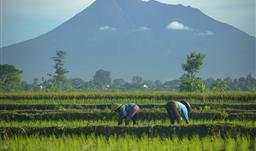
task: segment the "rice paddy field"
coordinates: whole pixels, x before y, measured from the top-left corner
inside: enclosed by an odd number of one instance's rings
[[[12,93],[0,94],[0,151],[97,151],[187,151],[256,151],[256,93],[251,92],[239,93],[241,92],[223,93],[180,93],[158,92],[99,92],[73,93]],[[165,107],[166,102],[170,100],[179,100],[184,99],[190,103],[192,107],[190,123],[186,125],[185,120],[180,124],[171,125],[166,112]],[[133,125],[131,121],[128,125],[117,126],[117,115],[110,111],[111,103],[137,103],[141,109],[138,116],[138,125]]]

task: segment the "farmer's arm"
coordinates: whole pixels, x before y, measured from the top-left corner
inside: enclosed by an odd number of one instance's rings
[[[126,117],[126,113],[125,108],[121,107],[118,113],[119,115],[118,125],[122,124]]]
[[[188,112],[187,109],[183,109],[185,108],[181,109],[181,113],[183,118],[185,119],[186,123],[190,123],[189,122]]]

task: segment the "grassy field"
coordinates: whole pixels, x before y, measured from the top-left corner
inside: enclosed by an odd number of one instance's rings
[[[200,94],[156,92],[152,93],[147,92],[111,93],[112,92],[98,93],[95,92],[91,93],[20,93],[0,94],[0,151],[33,150],[39,151],[66,150],[71,151],[76,150],[101,151],[110,150],[127,151],[170,150],[200,150],[204,151],[219,150],[239,150],[245,151],[249,150],[254,151],[256,146],[256,94],[251,92],[247,93],[212,93]],[[191,120],[189,124],[184,123],[171,125],[164,106],[167,101],[172,99],[185,99],[190,102],[192,107]],[[138,117],[139,120],[137,125],[132,124],[117,126],[117,116],[109,110],[112,103],[127,103],[132,102],[139,104],[141,111]]]
[[[255,139],[250,139],[245,136],[229,137],[223,138],[219,136],[203,137],[202,138],[196,135],[190,138],[186,137],[181,138],[177,137],[167,137],[163,138],[159,137],[152,137],[144,136],[139,138],[131,135],[126,135],[121,137],[117,136],[112,136],[108,137],[104,136],[98,136],[92,135],[86,136],[82,135],[57,137],[53,135],[48,137],[42,136],[44,137],[33,136],[29,137],[17,136],[11,138],[7,138],[0,142],[0,150],[17,151],[17,150],[44,151],[54,151],[58,150],[65,151],[75,151],[79,150],[86,151],[147,151],[168,151],[172,150],[179,151],[213,151],[222,150],[229,151],[238,150],[240,151],[255,150]]]

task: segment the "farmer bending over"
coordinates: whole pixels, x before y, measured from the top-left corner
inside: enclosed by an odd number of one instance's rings
[[[121,125],[125,120],[125,125],[127,125],[131,119],[132,120],[134,125],[135,123],[136,125],[137,115],[140,109],[139,106],[133,103],[128,103],[130,104],[123,104],[125,105],[119,104],[112,104],[111,109],[112,113],[113,111],[117,113],[118,113],[119,117],[118,125]]]
[[[168,114],[169,117],[172,125],[173,124],[175,123],[175,119],[179,124],[181,122],[182,118],[187,122],[185,123],[189,123],[189,116],[191,111],[191,107],[189,103],[183,100],[179,101],[171,101],[166,104],[166,107]]]

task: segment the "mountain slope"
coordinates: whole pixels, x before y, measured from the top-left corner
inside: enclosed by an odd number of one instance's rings
[[[206,55],[204,68],[201,75],[205,77],[242,76],[250,73],[255,74],[255,45],[256,39],[237,29],[229,25],[217,21],[207,16],[197,9],[180,5],[169,5],[160,3],[152,0],[148,2],[144,2],[140,0],[96,0],[92,5],[55,29],[34,39],[6,47],[1,49],[4,58],[3,62],[15,65],[24,71],[23,76],[25,80],[30,80],[35,77],[41,77],[53,72],[52,69],[53,63],[51,57],[54,56],[57,50],[62,50],[67,52],[66,62],[67,68],[70,72],[68,77],[81,77],[87,79],[91,77],[97,69],[102,68],[111,71],[114,78],[120,77],[128,79],[134,75],[138,75],[150,79],[155,79],[166,80],[179,77],[183,72],[180,65],[185,62],[186,55],[192,51],[200,51]]]

